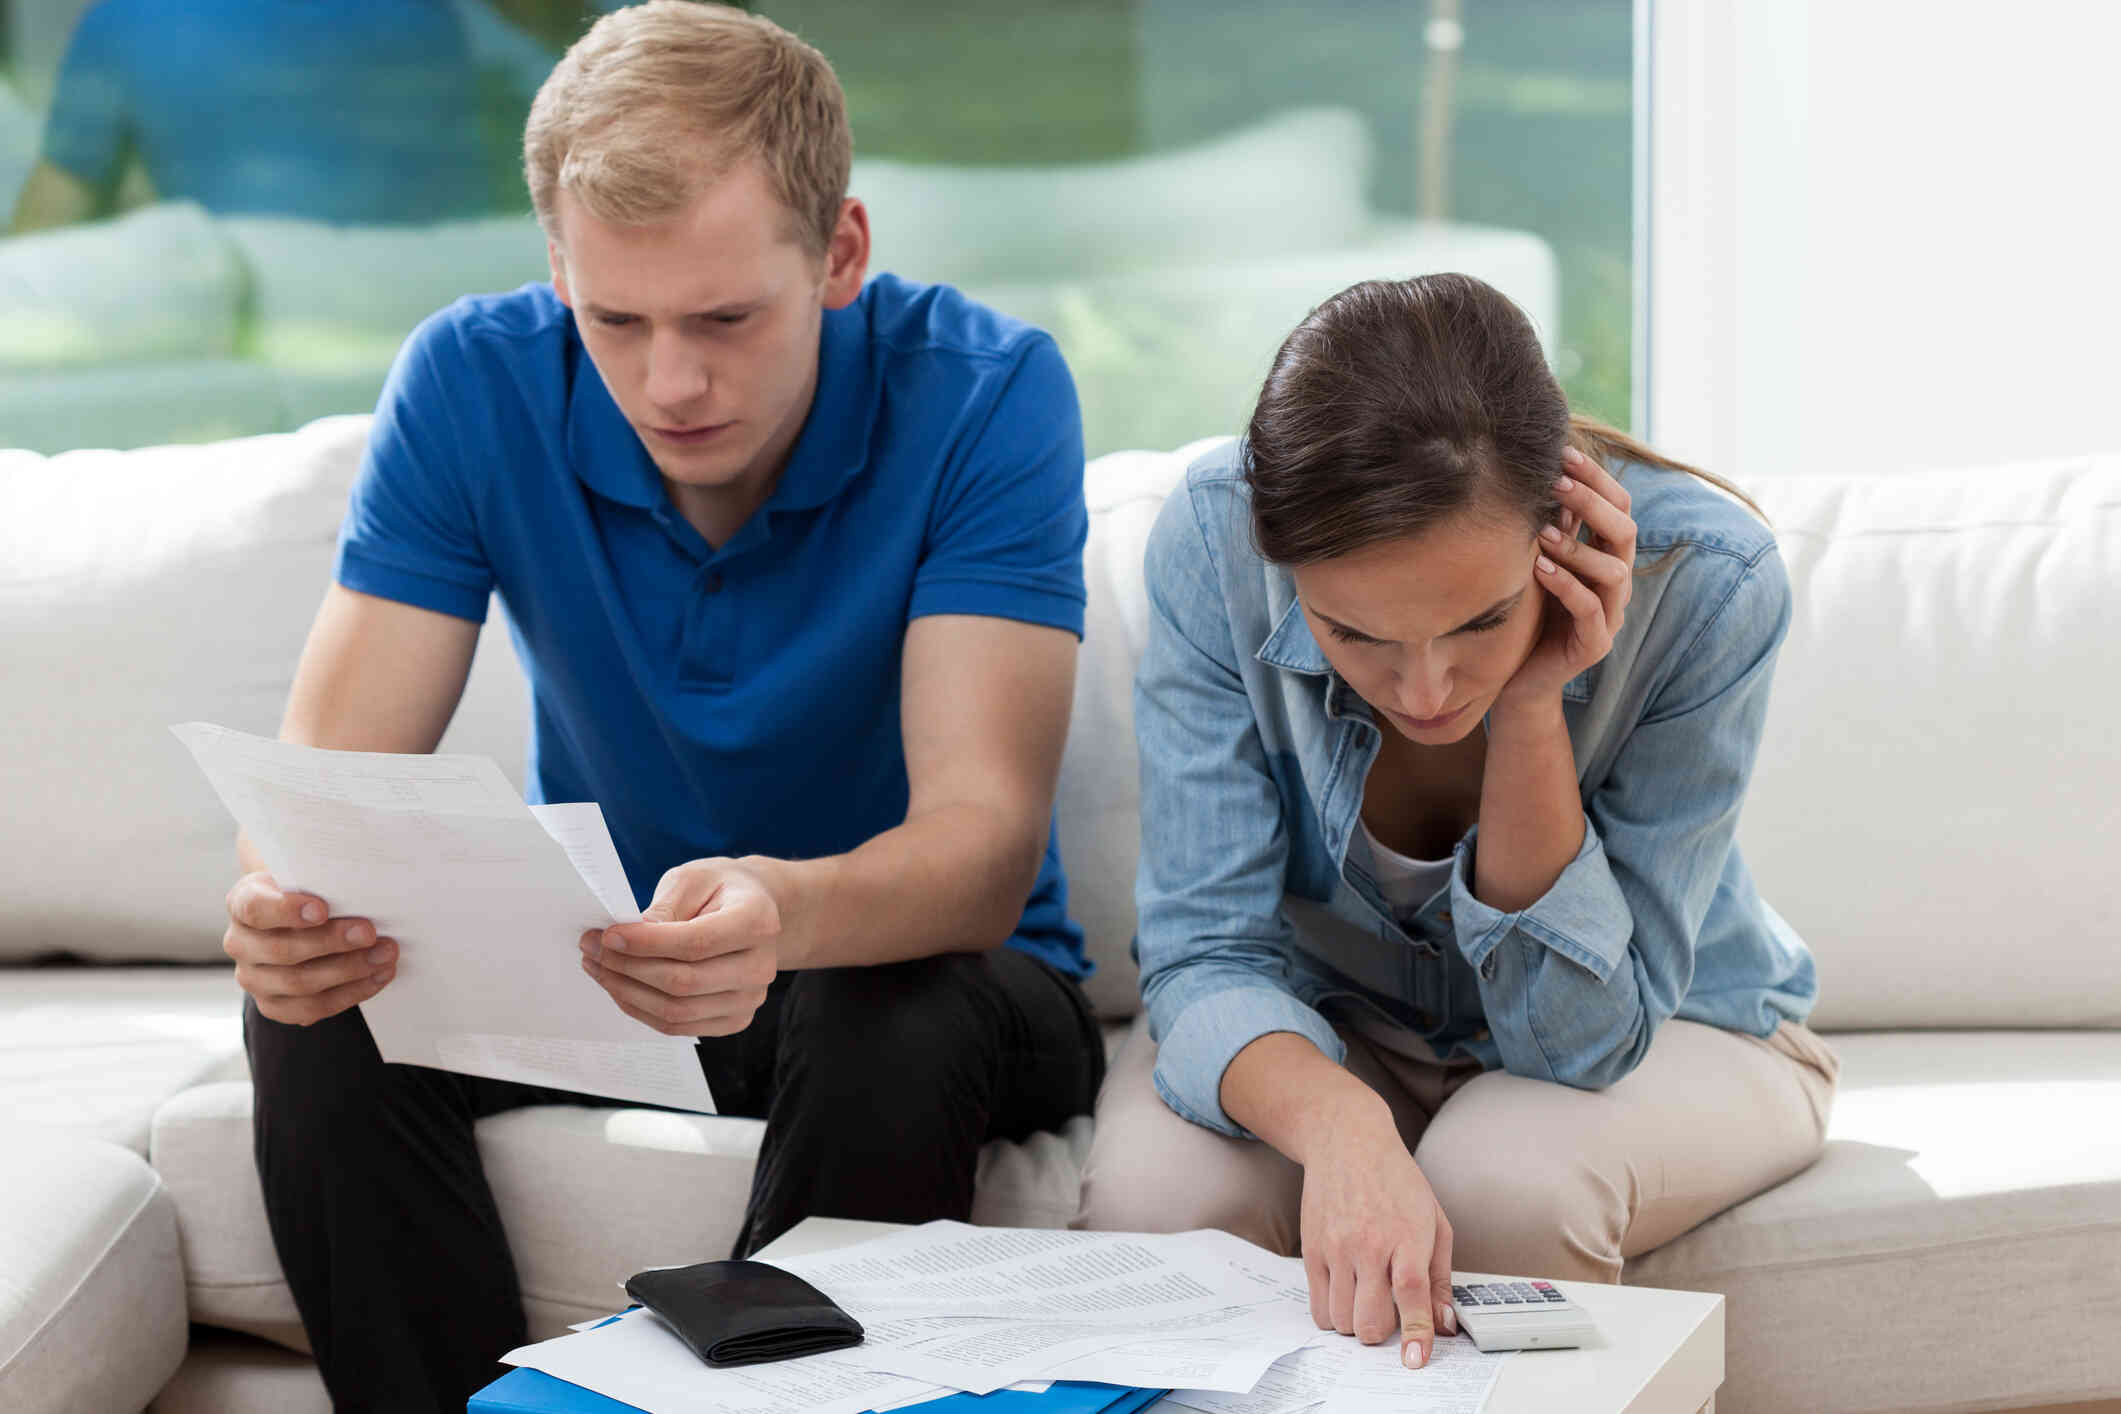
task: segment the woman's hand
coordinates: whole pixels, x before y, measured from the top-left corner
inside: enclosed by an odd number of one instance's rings
[[[1456,1318],[1450,1304],[1452,1231],[1438,1200],[1390,1121],[1338,1129],[1305,1162],[1300,1221],[1301,1240],[1314,1323],[1374,1344],[1395,1335],[1401,1343],[1403,1363],[1417,1368],[1428,1363],[1437,1330],[1456,1334]]]
[[[1561,525],[1542,528],[1534,577],[1550,598],[1541,639],[1496,700],[1498,707],[1532,705],[1557,699],[1561,686],[1606,656],[1623,623],[1632,588],[1637,528],[1628,512],[1632,499],[1614,476],[1572,447],[1563,454],[1564,470],[1556,489],[1563,508]],[[1592,531],[1589,541],[1577,541],[1573,531],[1580,522]]]

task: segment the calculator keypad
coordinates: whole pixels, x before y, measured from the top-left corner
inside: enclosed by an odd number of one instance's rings
[[[1567,1306],[1566,1298],[1550,1281],[1508,1281],[1497,1282],[1453,1284],[1452,1297],[1461,1311],[1479,1310],[1483,1313],[1518,1313]]]

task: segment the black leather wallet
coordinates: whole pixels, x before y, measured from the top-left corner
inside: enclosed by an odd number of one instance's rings
[[[625,1281],[627,1295],[659,1316],[707,1365],[725,1367],[775,1361],[857,1345],[865,1338],[862,1326],[807,1281],[768,1264],[745,1260],[724,1260],[638,1273]]]

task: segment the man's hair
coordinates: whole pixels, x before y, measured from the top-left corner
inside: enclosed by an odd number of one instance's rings
[[[707,184],[747,159],[759,159],[776,197],[794,216],[798,240],[815,256],[825,252],[850,180],[851,140],[842,90],[829,64],[817,50],[763,17],[696,0],[650,0],[609,13],[571,46],[542,85],[530,111],[523,144],[526,176],[536,214],[548,237],[558,240],[557,195],[563,188],[600,220],[645,225],[674,216]]]

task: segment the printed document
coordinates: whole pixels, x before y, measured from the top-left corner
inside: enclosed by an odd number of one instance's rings
[[[1479,1414],[1512,1352],[1481,1353],[1469,1336],[1435,1339],[1429,1363],[1417,1371],[1403,1365],[1397,1339],[1388,1340],[1376,1346],[1356,1346],[1344,1363],[1337,1382],[1324,1401],[1320,1414]]]
[[[527,807],[492,760],[481,757],[343,752],[291,745],[196,722],[174,728],[282,888],[316,894],[339,916],[367,917],[401,949],[394,981],[360,1007],[383,1059],[704,1112],[715,1108],[690,1039],[660,1035],[624,1014],[579,967],[579,934],[640,916],[597,804]]]

